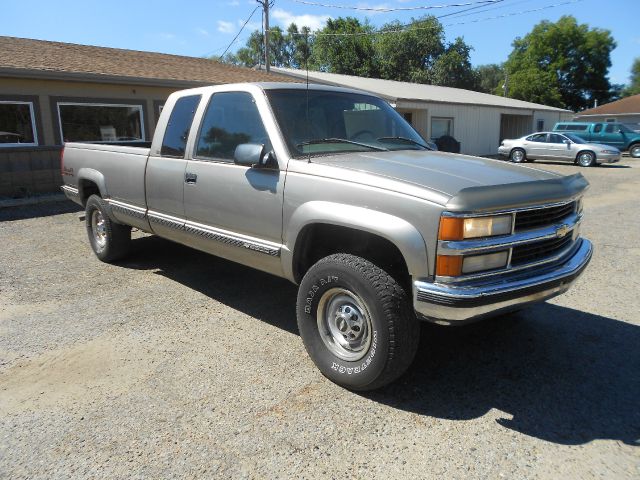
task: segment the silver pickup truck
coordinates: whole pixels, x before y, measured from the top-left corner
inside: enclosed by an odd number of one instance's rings
[[[319,370],[332,381],[355,391],[382,387],[399,377],[411,364],[418,345],[420,320],[455,325],[516,309],[564,293],[587,266],[592,254],[592,244],[578,234],[582,217],[582,196],[589,183],[580,175],[564,176],[495,160],[431,151],[417,132],[385,101],[359,91],[325,86],[265,83],[205,87],[173,93],[167,100],[149,148],[108,144],[66,143],[63,153],[62,170],[65,195],[86,208],[86,226],[91,247],[100,260],[111,263],[126,255],[131,242],[131,226],[298,283],[297,320],[302,341]]]

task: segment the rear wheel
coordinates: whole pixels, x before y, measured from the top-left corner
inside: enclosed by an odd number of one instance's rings
[[[596,164],[596,160],[595,156],[592,152],[586,151],[583,152],[580,152],[577,157],[577,162],[580,166],[585,167],[590,167]]]
[[[516,163],[521,163],[525,161],[526,161],[526,153],[523,149],[517,148],[516,148],[511,151],[509,159],[513,162]]]
[[[346,388],[354,390],[372,390],[389,384],[405,372],[412,362],[418,347],[420,325],[414,314],[407,293],[390,275],[367,260],[356,256],[345,254],[336,254],[324,258],[311,267],[304,277],[300,285],[297,304],[297,317],[300,334],[308,354],[322,373],[332,381]]]
[[[640,158],[640,144],[634,144],[630,146],[629,153],[631,157],[636,158]]]
[[[91,195],[87,201],[85,212],[86,229],[92,249],[98,258],[102,261],[109,263],[124,257],[129,252],[131,240],[131,227],[116,223],[108,216],[107,210],[107,206],[103,199],[97,195]]]

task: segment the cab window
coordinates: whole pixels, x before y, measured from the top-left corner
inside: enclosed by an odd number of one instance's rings
[[[185,153],[186,145],[194,115],[200,101],[201,95],[192,95],[179,98],[173,108],[165,132],[161,149],[161,155],[165,156],[183,158]]]
[[[252,95],[246,92],[224,92],[214,94],[211,98],[203,119],[196,146],[195,156],[199,158],[220,160],[232,163],[235,150],[238,145],[248,143],[265,145],[267,150],[272,149],[260,115]]]
[[[566,138],[560,135],[556,134],[550,134],[549,137],[549,143],[563,143],[566,139]]]
[[[596,124],[594,127],[593,131],[594,133],[598,133],[602,131],[603,124]]]

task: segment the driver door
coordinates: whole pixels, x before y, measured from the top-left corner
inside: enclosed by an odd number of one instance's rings
[[[192,234],[192,243],[196,248],[273,273],[281,271],[279,256],[282,239],[282,207],[285,172],[276,167],[249,167],[235,164],[233,158],[235,148],[240,144],[264,144],[267,151],[271,150],[271,144],[254,99],[249,92],[214,92],[203,115],[200,129],[195,140],[195,149],[186,166],[184,196],[186,230]]]

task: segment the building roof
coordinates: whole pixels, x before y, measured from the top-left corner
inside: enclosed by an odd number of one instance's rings
[[[314,71],[308,71],[308,77],[310,81],[354,88],[370,92],[376,94],[394,102],[401,101],[416,101],[476,105],[534,110],[542,110],[564,112],[569,112],[569,110],[478,92],[463,89],[423,84],[370,78]],[[299,80],[307,79],[307,72],[303,70],[276,68],[272,67],[272,71],[283,73]]]
[[[88,81],[128,83],[169,86],[191,86],[207,84],[221,84],[241,82],[268,81],[291,82],[291,77],[262,71],[220,63],[209,59],[139,51],[1,36],[0,37],[0,76],[49,78]]]
[[[582,111],[577,113],[576,116],[599,115],[633,114],[640,114],[640,94],[638,94],[608,103],[598,107]]]

